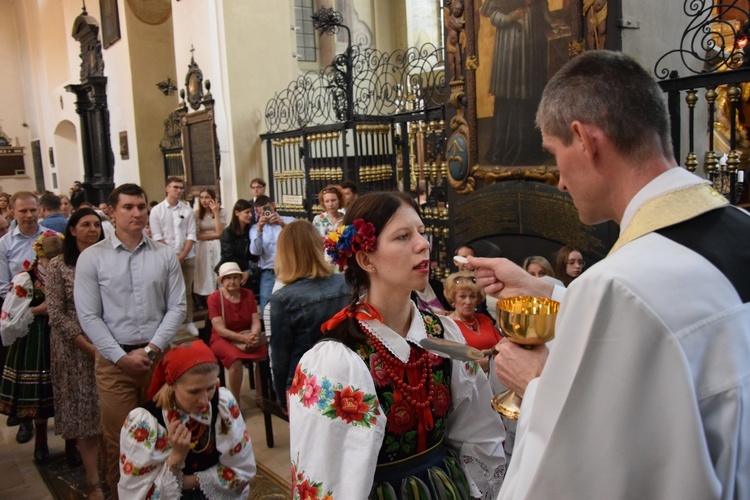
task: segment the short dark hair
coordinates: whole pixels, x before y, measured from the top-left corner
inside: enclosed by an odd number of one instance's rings
[[[353,194],[357,194],[358,192],[356,183],[352,181],[347,180],[340,183],[339,186],[343,189],[349,189]]]
[[[265,206],[263,205],[274,203],[272,199],[269,197],[265,195],[260,195],[254,202],[256,207],[259,206]]]
[[[669,117],[664,93],[649,73],[632,58],[620,52],[598,50],[585,52],[566,63],[550,80],[546,86],[536,116],[536,122],[543,132],[557,138],[566,146],[571,144],[573,138],[571,123],[575,120],[601,128],[620,154],[634,161],[642,162],[657,151],[665,156],[673,157]]]
[[[257,183],[264,187],[266,187],[266,182],[263,178],[259,178],[259,177],[251,180],[250,185],[252,186],[253,183]]]
[[[91,208],[86,207],[80,208],[74,212],[69,219],[65,230],[63,244],[63,261],[69,266],[75,266],[80,253],[77,243],[76,238],[72,235],[71,228],[76,226],[83,217],[90,215],[96,216],[101,222],[101,218],[95,210]],[[103,230],[100,230],[99,242],[104,239]]]
[[[119,198],[120,194],[132,196],[142,196],[147,203],[149,201],[145,192],[139,185],[131,183],[127,183],[119,186],[114,189],[110,195],[109,199],[109,203],[110,207],[116,208],[119,202]]]
[[[59,211],[61,207],[61,202],[60,197],[52,193],[44,193],[39,199],[39,205],[47,210],[52,211]]]

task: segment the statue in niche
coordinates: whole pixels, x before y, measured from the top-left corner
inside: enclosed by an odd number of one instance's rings
[[[447,31],[446,42],[446,49],[449,67],[452,81],[459,81],[464,79],[462,62],[466,39],[464,13],[464,5],[463,0],[454,0],[445,8],[446,14],[446,21],[445,23]]]
[[[587,48],[596,50],[605,48],[606,34],[606,27],[608,11],[608,4],[607,0],[583,0],[583,15],[586,19],[586,26]]]

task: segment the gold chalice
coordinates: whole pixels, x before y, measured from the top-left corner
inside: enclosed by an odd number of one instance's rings
[[[556,318],[560,303],[546,298],[526,296],[518,296],[498,301],[498,321],[500,329],[510,341],[529,349],[547,342],[554,338]],[[512,390],[507,390],[494,396],[491,402],[494,409],[509,419],[516,420],[520,414],[521,398]]]

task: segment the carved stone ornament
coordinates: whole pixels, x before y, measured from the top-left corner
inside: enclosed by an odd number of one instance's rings
[[[185,80],[185,86],[187,90],[187,94],[186,99],[188,103],[193,110],[197,110],[200,108],[204,93],[203,92],[203,74],[191,54],[191,60]]]

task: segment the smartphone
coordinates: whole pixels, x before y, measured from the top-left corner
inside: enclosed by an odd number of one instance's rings
[[[264,205],[262,208],[264,216],[269,217],[272,215],[271,206],[269,205]]]

